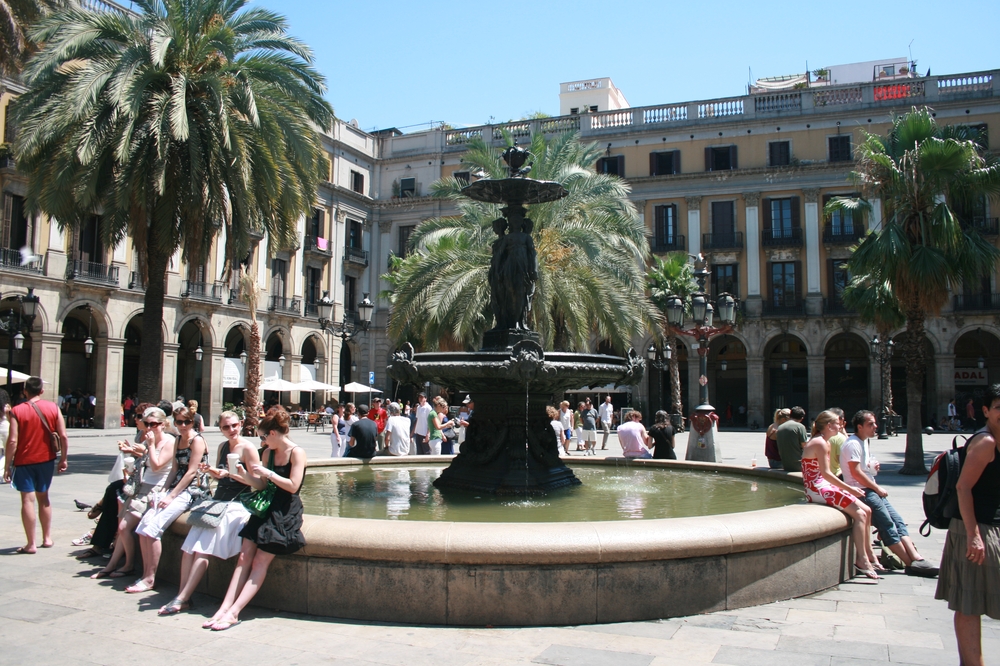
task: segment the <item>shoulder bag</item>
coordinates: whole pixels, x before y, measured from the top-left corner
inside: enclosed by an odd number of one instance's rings
[[[269,479],[264,489],[258,490],[241,497],[241,502],[250,513],[254,516],[262,519],[267,517],[274,494],[276,490],[276,486]],[[273,472],[275,453],[272,449],[267,468]]]
[[[185,521],[192,527],[199,527],[209,529],[214,529],[218,527],[227,510],[229,503],[224,501],[207,498],[195,502],[191,507],[189,514]]]
[[[47,420],[35,402],[28,401],[37,414],[48,437],[48,441],[50,452],[54,458],[58,456],[61,450],[61,439],[58,433],[54,432]]]

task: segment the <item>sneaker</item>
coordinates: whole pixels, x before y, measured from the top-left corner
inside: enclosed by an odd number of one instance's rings
[[[81,537],[72,541],[72,545],[77,546],[81,546],[88,545],[91,543],[92,533],[87,533]]]
[[[904,571],[908,575],[920,577],[931,578],[937,577],[939,572],[939,568],[934,566],[925,560],[923,559],[913,561],[910,566],[907,566]]]

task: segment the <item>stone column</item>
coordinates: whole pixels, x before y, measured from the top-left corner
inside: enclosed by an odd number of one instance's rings
[[[94,428],[119,428],[121,421],[121,384],[125,339],[109,338],[104,343],[96,345],[96,365],[98,369],[95,392],[97,400],[94,416]]]
[[[223,392],[222,379],[224,362],[225,347],[212,347],[204,350],[206,357],[211,360],[204,366],[210,370],[210,377],[203,377],[202,386],[207,386],[208,399],[206,404],[199,405],[199,411],[205,422],[206,428],[211,427],[222,410],[222,400]],[[207,395],[204,389],[202,393],[203,398]]]
[[[879,415],[882,404],[882,395],[881,368],[875,357],[870,357],[869,368],[869,385],[870,389],[869,394],[868,409]],[[849,423],[852,415],[845,415]]]
[[[687,418],[701,402],[700,399],[700,385],[699,381],[700,375],[700,358],[697,353],[697,346],[693,346],[688,349],[688,370],[689,378],[688,383],[689,397],[687,402],[689,414],[683,415]]]
[[[827,407],[825,403],[825,355],[809,355],[807,358],[808,384],[808,394],[809,406],[807,414],[808,418],[813,418]]]
[[[807,290],[806,301],[806,315],[820,316],[822,311],[819,212],[819,189],[807,189],[803,191],[805,198],[805,231],[804,236],[806,261],[805,266]]]
[[[61,360],[61,346],[63,337],[62,333],[52,333],[33,330],[31,334],[32,347],[31,374],[51,383],[45,388],[48,398],[54,399],[60,390],[59,383]]]
[[[748,316],[759,317],[762,311],[762,305],[760,281],[760,257],[759,192],[742,193],[745,204],[747,263],[747,289],[746,312]]]
[[[771,423],[770,418],[766,411],[766,398],[764,389],[765,383],[765,366],[763,357],[748,356],[746,360],[747,368],[748,403],[747,407],[748,425],[756,420],[763,430]]]
[[[688,253],[695,255],[701,253],[701,226],[700,209],[702,200],[702,196],[689,196],[685,198],[687,206],[688,222]]]
[[[177,359],[180,346],[176,343],[172,343],[164,342],[163,347],[162,375],[161,380],[161,398],[173,401],[178,393],[176,384],[177,366]]]
[[[302,358],[301,354],[294,353],[286,355],[287,359],[285,371],[286,379],[294,383],[301,382],[301,364]],[[290,393],[290,399],[292,403],[301,404],[301,391],[295,391]]]
[[[938,421],[947,414],[947,405],[954,396],[955,392],[954,376],[955,372],[955,354],[941,354],[933,357],[933,366],[936,375],[935,390],[936,396],[927,395],[928,418],[936,414]],[[959,410],[959,418],[964,418],[963,406],[957,406]],[[936,401],[932,398],[936,397]]]

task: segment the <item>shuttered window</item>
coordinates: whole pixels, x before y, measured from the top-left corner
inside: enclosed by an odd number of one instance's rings
[[[794,307],[801,301],[801,261],[791,262],[768,262],[769,290],[768,299],[771,305],[778,308],[785,307]]]
[[[721,147],[709,147],[705,148],[705,171],[720,171],[737,169],[737,147],[733,145]]]
[[[656,152],[650,153],[650,176],[669,175],[680,173],[680,151],[674,150],[675,151]]]
[[[596,167],[598,173],[611,175],[615,175],[621,177],[625,177],[624,160],[624,155],[614,155],[603,157],[598,159]]]
[[[769,143],[769,166],[785,166],[790,165],[790,141],[775,141]]]

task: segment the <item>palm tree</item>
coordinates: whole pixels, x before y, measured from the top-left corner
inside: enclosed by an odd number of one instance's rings
[[[0,0],[0,77],[14,78],[19,74],[26,58],[36,47],[28,37],[29,27],[46,14],[67,4],[64,0]],[[0,86],[0,94],[4,90]]]
[[[107,248],[132,238],[146,284],[138,391],[141,401],[160,398],[163,302],[166,270],[171,256],[180,247],[187,265],[199,265],[221,230],[226,234],[226,258],[222,279],[248,253],[250,231],[269,233],[271,252],[292,244],[297,221],[314,203],[322,153],[317,129],[329,129],[334,112],[323,98],[324,78],[311,67],[312,51],[287,34],[283,17],[260,7],[243,10],[247,0],[136,0],[137,14],[68,9],[43,19],[30,37],[44,46],[26,65],[23,78],[29,89],[18,102],[19,135],[16,150],[20,169],[29,177],[28,203],[67,226],[78,227],[90,214],[101,212],[100,234]]]
[[[698,290],[689,256],[684,252],[671,252],[664,258],[654,257],[651,267],[647,270],[647,281],[651,300],[664,316],[666,316],[666,304],[668,297],[676,295],[686,304],[690,303],[690,296]],[[681,394],[678,352],[679,348],[677,338],[667,326],[664,336],[656,335],[674,350],[668,362],[671,382],[671,391],[673,400],[672,413],[683,414]]]
[[[926,474],[923,452],[920,409],[926,362],[924,351],[924,325],[927,314],[937,314],[949,298],[950,290],[959,288],[963,282],[975,282],[993,271],[1000,251],[974,231],[961,226],[954,207],[977,196],[1000,197],[1000,168],[994,158],[985,152],[966,128],[939,127],[928,109],[916,109],[893,120],[891,131],[884,137],[866,133],[857,151],[858,165],[851,177],[861,196],[855,199],[833,199],[825,211],[848,210],[865,217],[871,214],[871,200],[880,198],[885,211],[881,228],[868,235],[857,247],[846,265],[856,280],[890,289],[905,317],[908,334],[900,346],[907,365],[907,438],[903,474]]]
[[[244,434],[251,436],[256,435],[259,418],[261,372],[260,367],[261,338],[257,315],[257,309],[260,297],[260,291],[256,277],[252,272],[242,276],[240,282],[240,297],[247,304],[250,314],[251,322],[249,342],[247,346],[247,359],[245,367],[244,396]]]
[[[609,340],[617,350],[627,349],[632,338],[659,327],[659,317],[646,296],[643,268],[649,252],[642,223],[628,197],[629,185],[617,177],[594,173],[593,166],[602,153],[594,144],[581,145],[578,134],[568,133],[549,139],[540,134],[533,137],[530,149],[535,158],[530,177],[561,182],[570,194],[557,202],[529,206],[529,217],[534,223],[532,234],[538,257],[539,273],[530,316],[532,328],[540,333],[545,348],[561,350],[589,349],[593,336]],[[431,219],[420,224],[411,237],[412,252],[404,259],[395,259],[386,278],[392,289],[386,293],[392,305],[388,334],[399,343],[407,339],[424,348],[438,349],[441,339],[461,348],[473,349],[493,322],[487,273],[490,265],[493,221],[501,216],[500,206],[473,201],[460,194],[465,182],[446,177],[431,186],[434,196],[453,202],[459,215]],[[508,175],[499,150],[480,140],[471,141],[462,161],[477,177],[500,179]]]

